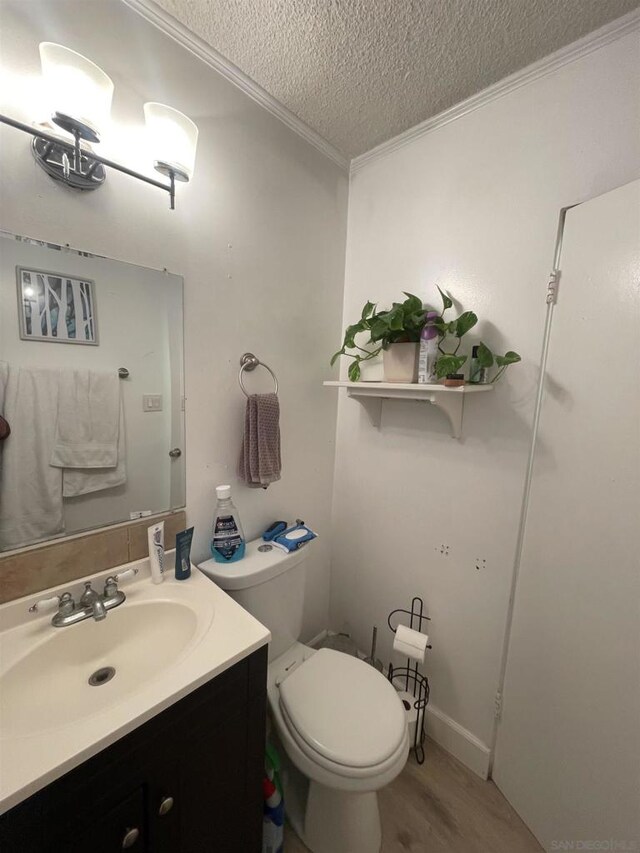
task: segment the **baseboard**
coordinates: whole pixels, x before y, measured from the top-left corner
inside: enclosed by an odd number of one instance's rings
[[[320,642],[326,638],[329,633],[327,629],[321,631],[307,642],[304,644],[314,649]]]
[[[427,707],[426,722],[426,730],[428,735],[444,749],[483,779],[487,779],[489,775],[490,755],[490,748],[470,732],[435,706],[430,703]]]

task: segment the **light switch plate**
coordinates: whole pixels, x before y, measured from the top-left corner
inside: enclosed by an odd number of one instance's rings
[[[161,412],[163,407],[163,402],[162,395],[143,395],[143,412]]]

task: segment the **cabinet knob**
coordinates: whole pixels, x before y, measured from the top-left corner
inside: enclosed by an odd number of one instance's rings
[[[176,447],[169,451],[169,456],[172,458],[179,458],[182,454],[182,452],[180,448]]]
[[[174,798],[170,796],[166,796],[161,799],[158,811],[159,816],[163,816],[170,812],[173,807],[174,803]]]
[[[129,849],[133,847],[139,839],[140,835],[140,829],[133,827],[135,828],[127,828],[124,836],[122,842],[122,849]]]

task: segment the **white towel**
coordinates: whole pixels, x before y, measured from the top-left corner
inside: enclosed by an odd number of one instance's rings
[[[115,468],[118,461],[118,441],[120,414],[120,395],[119,380],[116,372],[102,373],[86,370],[65,370],[60,372],[56,431],[50,459],[50,465],[60,468]]]
[[[62,470],[50,465],[51,448],[54,440],[58,405],[58,371],[40,369],[20,368],[10,370],[5,392],[4,411],[12,430],[11,435],[3,442],[2,467],[0,474],[0,547],[6,549],[64,533],[64,521],[62,495]]]
[[[63,468],[63,498],[69,498],[113,488],[121,485],[127,482],[126,467],[126,451],[124,407],[121,401],[120,406],[118,443],[117,454],[117,465],[112,468]]]

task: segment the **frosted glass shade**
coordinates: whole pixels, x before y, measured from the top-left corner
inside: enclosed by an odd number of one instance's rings
[[[109,120],[114,86],[110,78],[95,64],[80,54],[61,45],[49,42],[44,42],[39,45],[43,78],[47,103],[51,114],[60,113],[89,128],[98,136]],[[84,138],[91,138],[88,133]]]
[[[198,129],[196,124],[182,113],[166,105],[154,102],[144,103],[144,112],[150,150],[158,170],[166,174],[171,170],[175,171],[177,180],[189,180],[193,174],[198,136]]]

